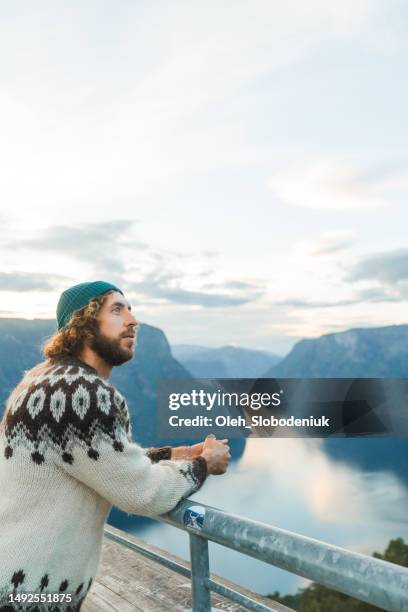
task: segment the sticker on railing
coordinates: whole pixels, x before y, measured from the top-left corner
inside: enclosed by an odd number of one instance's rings
[[[191,506],[185,510],[183,518],[183,522],[185,526],[197,529],[202,529],[205,515],[205,508],[201,506]]]

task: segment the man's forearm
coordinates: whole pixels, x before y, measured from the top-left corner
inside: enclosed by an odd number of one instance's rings
[[[171,459],[176,460],[189,460],[193,459],[192,454],[191,447],[187,446],[178,446],[180,447],[175,447],[171,448]]]

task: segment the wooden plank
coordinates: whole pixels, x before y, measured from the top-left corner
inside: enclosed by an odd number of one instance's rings
[[[135,606],[130,602],[126,601],[126,598],[120,595],[111,589],[104,583],[96,581],[95,587],[92,592],[97,596],[99,601],[103,602],[104,606],[103,611],[133,612],[135,610]]]

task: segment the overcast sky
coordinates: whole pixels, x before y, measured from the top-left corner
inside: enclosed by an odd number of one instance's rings
[[[87,280],[104,279],[121,284],[139,320],[162,328],[171,342],[218,346],[229,343],[284,353],[300,338],[361,326],[377,326],[407,322],[408,281],[407,206],[408,178],[407,78],[408,42],[406,2],[391,0],[265,0],[120,2],[43,1],[3,3],[0,10],[0,182],[1,220],[0,316],[53,317],[60,292],[70,285]]]

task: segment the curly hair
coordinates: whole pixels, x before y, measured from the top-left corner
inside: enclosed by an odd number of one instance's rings
[[[46,340],[42,348],[42,351],[45,357],[52,361],[56,359],[70,355],[77,357],[83,348],[86,342],[95,337],[99,328],[99,324],[97,316],[101,308],[112,291],[110,291],[102,295],[92,299],[86,306],[78,310],[74,311],[69,322],[69,325],[62,329]]]
[[[36,377],[44,374],[51,363],[55,360],[68,356],[73,356],[77,357],[83,348],[86,341],[94,338],[99,330],[99,323],[97,316],[107,297],[112,291],[106,293],[93,299],[84,307],[74,312],[69,322],[68,326],[62,329],[46,340],[42,348],[42,351],[47,360],[38,364],[31,369],[26,371],[21,381],[14,389],[7,400],[5,410],[0,422],[0,431],[6,424],[9,411],[12,404],[18,396]]]

